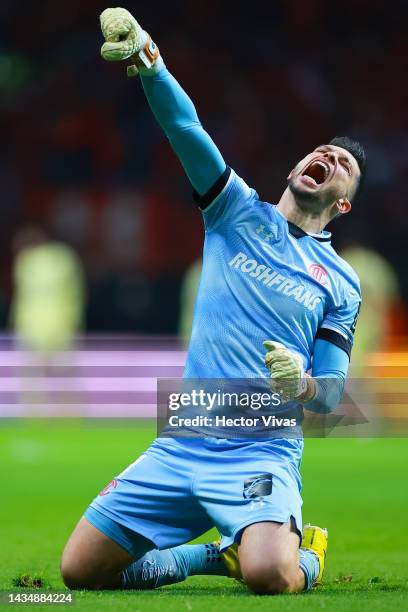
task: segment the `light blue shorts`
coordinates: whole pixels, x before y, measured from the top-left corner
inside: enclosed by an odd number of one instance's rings
[[[300,536],[302,529],[301,506],[301,481],[299,470],[304,441],[281,439],[246,441],[211,438],[199,439],[162,439],[155,441],[149,449],[106,486],[91,504],[84,515],[92,524],[137,558],[151,548],[165,549],[190,541],[215,526],[222,536],[222,550],[240,540],[243,529],[251,524],[264,521],[287,522],[293,517]]]

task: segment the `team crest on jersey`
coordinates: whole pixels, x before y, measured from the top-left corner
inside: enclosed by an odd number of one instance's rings
[[[318,282],[323,285],[326,285],[328,281],[328,275],[327,271],[322,265],[318,264],[311,264],[309,267],[309,272],[314,279]]]

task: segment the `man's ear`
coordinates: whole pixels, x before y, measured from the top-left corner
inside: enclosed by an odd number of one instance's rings
[[[344,214],[349,213],[352,207],[351,202],[346,198],[342,198],[338,200],[335,203],[336,216],[340,214]]]

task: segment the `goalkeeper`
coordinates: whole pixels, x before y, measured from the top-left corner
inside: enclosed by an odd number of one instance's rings
[[[225,162],[216,145],[201,125],[192,102],[167,69],[157,47],[126,9],[116,8],[102,12],[103,58],[110,61],[129,60],[128,75],[139,74],[147,101],[184,168],[204,217],[205,235],[203,265],[185,371],[185,378],[262,378],[270,374],[272,387],[286,398],[317,412],[330,412],[339,401],[347,371],[360,300],[359,278],[331,247],[331,234],[323,228],[333,219],[349,212],[361,186],[365,170],[365,154],[360,144],[345,137],[338,137],[308,153],[289,173],[288,184],[276,206],[263,201]],[[258,593],[298,592],[309,589],[322,578],[326,537],[324,530],[313,528],[302,535],[300,464],[304,440],[279,438],[249,440],[242,429],[231,432],[220,427],[215,436],[192,439],[159,439],[99,494],[80,520],[65,549],[62,562],[62,574],[67,585],[73,588],[140,588],[139,571],[142,557],[188,542],[215,525],[222,536],[220,553],[237,543],[241,575],[250,589]],[[155,565],[152,556],[142,561],[164,579],[174,572],[173,564]]]

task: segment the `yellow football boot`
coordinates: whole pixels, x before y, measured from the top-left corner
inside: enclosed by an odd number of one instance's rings
[[[241,572],[238,554],[238,547],[235,543],[229,547],[221,553],[222,557],[228,572],[228,577],[235,579],[242,582],[243,580]],[[219,549],[221,543],[221,539],[217,539],[214,543]]]
[[[325,565],[325,561],[328,543],[328,533],[326,529],[308,524],[303,528],[302,549],[311,550],[316,554],[319,560],[319,574],[314,584],[315,585],[321,584]],[[238,544],[234,544],[222,552],[222,557],[228,571],[229,577],[237,580],[243,583],[238,554]],[[220,538],[213,543],[219,548],[222,540]]]
[[[327,529],[322,528],[308,524],[303,527],[302,549],[313,551],[317,556],[319,560],[320,569],[319,574],[313,586],[321,584],[325,565],[325,561],[328,543],[328,533]]]

